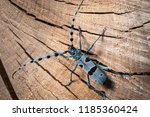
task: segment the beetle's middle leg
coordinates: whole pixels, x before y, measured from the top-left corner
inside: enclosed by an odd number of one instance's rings
[[[73,82],[73,78],[72,75],[76,69],[78,65],[77,63],[72,70],[71,68],[71,75],[69,80],[66,86],[72,85],[70,84]]]
[[[78,29],[79,35],[78,34],[79,42],[79,49],[82,50],[82,44],[81,39],[82,35],[81,28],[79,25]]]

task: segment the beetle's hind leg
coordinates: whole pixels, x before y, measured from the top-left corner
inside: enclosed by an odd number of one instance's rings
[[[87,86],[90,88],[91,85],[89,75],[87,73]]]
[[[102,98],[104,100],[110,100],[106,95],[104,91],[99,91],[101,90],[94,89],[95,92],[99,94]]]

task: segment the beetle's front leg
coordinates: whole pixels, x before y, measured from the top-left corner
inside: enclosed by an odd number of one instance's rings
[[[72,75],[73,73],[76,69],[78,65],[79,64],[75,64],[74,68],[71,70],[71,75],[69,80],[66,86],[72,85],[71,84],[73,81]]]

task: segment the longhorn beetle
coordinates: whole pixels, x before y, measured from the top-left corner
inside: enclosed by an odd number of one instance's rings
[[[34,63],[40,61],[44,59],[48,59],[53,56],[57,57],[58,56],[63,56],[67,53],[69,53],[69,55],[64,57],[69,58],[74,58],[76,61],[76,63],[74,67],[71,71],[71,75],[68,83],[67,84],[68,87],[73,81],[72,75],[78,66],[80,66],[87,74],[87,86],[90,87],[90,81],[89,76],[94,79],[96,83],[103,85],[106,82],[107,78],[106,74],[102,71],[102,69],[108,71],[110,70],[105,66],[97,64],[96,64],[90,59],[89,59],[87,55],[91,50],[95,44],[104,34],[106,30],[106,28],[103,29],[101,34],[99,36],[94,42],[94,43],[90,45],[87,49],[85,53],[82,53],[82,49],[81,36],[81,30],[79,26],[79,49],[75,48],[73,44],[73,34],[74,24],[77,13],[78,13],[81,6],[84,0],[82,0],[77,9],[73,17],[72,22],[70,29],[70,44],[68,50],[67,50],[63,52],[55,52],[57,53],[47,55],[40,58],[34,59],[26,63],[21,65],[21,67],[20,67],[14,72],[12,76],[17,72],[23,68],[24,67],[31,63]],[[102,90],[101,93],[103,92]]]

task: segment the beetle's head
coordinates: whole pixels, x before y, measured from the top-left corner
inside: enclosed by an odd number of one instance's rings
[[[81,51],[72,46],[70,46],[68,50],[69,50],[69,54],[74,58],[77,60],[80,59],[81,55]]]

